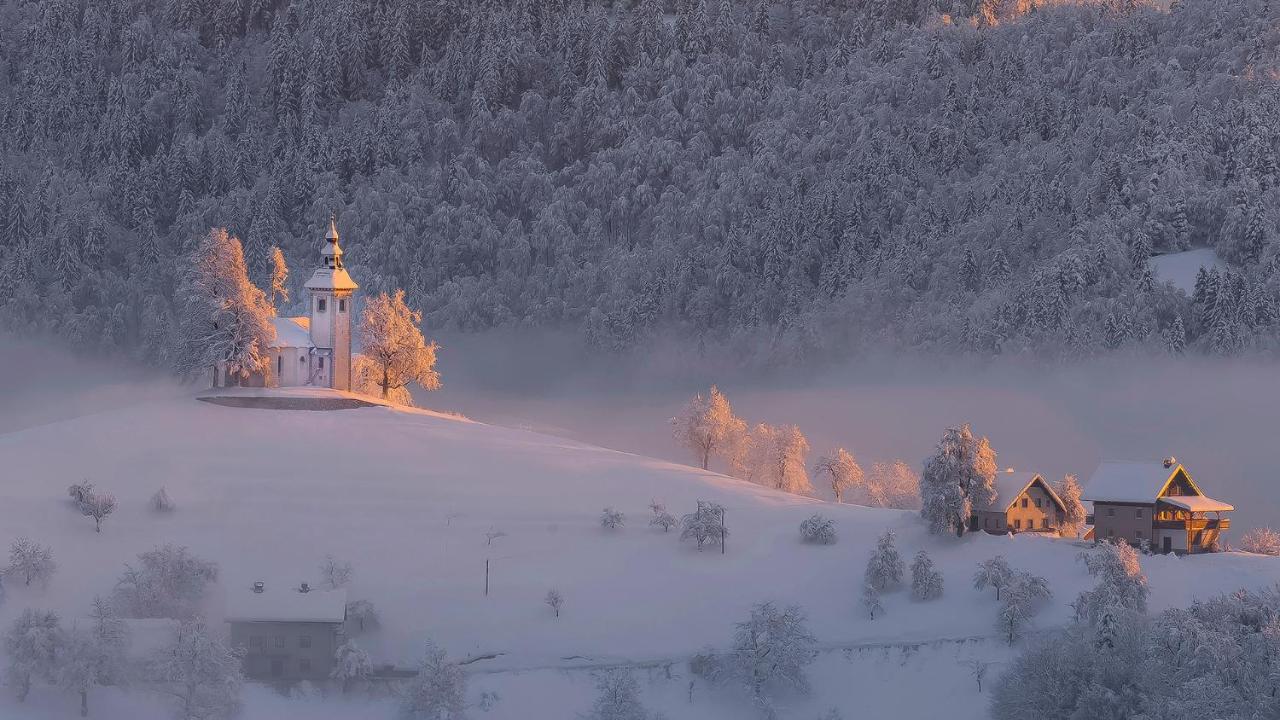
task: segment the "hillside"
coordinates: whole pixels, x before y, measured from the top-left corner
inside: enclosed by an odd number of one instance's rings
[[[180,398],[103,412],[0,435],[0,464],[5,470],[0,516],[0,543],[22,534],[51,545],[60,568],[46,589],[8,586],[0,625],[29,605],[82,617],[93,594],[109,592],[125,561],[161,542],[181,543],[219,564],[223,575],[206,611],[219,620],[224,594],[255,580],[288,584],[316,580],[316,567],[327,552],[354,564],[354,596],[373,600],[382,613],[382,630],[362,640],[377,661],[412,664],[427,636],[458,657],[498,655],[472,664],[474,693],[491,689],[504,696],[484,718],[568,717],[591,704],[590,676],[556,669],[674,661],[675,680],[650,671],[645,699],[674,717],[731,717],[741,709],[733,696],[701,689],[689,706],[683,661],[705,645],[724,647],[751,604],[763,600],[802,604],[826,653],[815,669],[815,694],[792,705],[813,716],[833,704],[850,714],[870,702],[934,712],[943,700],[966,717],[983,717],[984,699],[973,690],[960,660],[973,655],[1001,660],[1009,654],[993,637],[996,603],[970,587],[975,564],[996,553],[1049,579],[1055,598],[1035,622],[1043,628],[1067,621],[1075,593],[1091,584],[1070,541],[969,535],[963,540],[928,538],[912,513],[818,503],[683,466],[425,411],[383,408],[320,412],[233,409]],[[1155,611],[1239,587],[1262,587],[1280,580],[1280,561],[1234,553],[1214,556],[1143,558]],[[887,596],[885,617],[868,621],[858,603],[863,566],[876,534],[897,531],[903,555],[929,549],[946,577],[947,593],[939,602],[916,605],[901,593]],[[725,504],[730,530],[726,554],[695,548],[648,526],[648,503],[657,498],[680,514],[704,498]],[[87,478],[121,501],[100,534],[67,503],[66,486]],[[841,541],[831,548],[800,545],[795,528],[817,509],[836,519]],[[246,717],[288,717],[309,705],[251,690]],[[0,699],[0,717],[59,717],[61,697],[48,690],[30,710]],[[143,690],[106,703],[134,717],[158,712]],[[930,676],[955,689],[951,694],[915,699],[904,689]],[[172,515],[156,516],[145,500],[163,484],[179,507]],[[606,505],[627,513],[626,527],[610,534],[597,521]],[[541,600],[552,586],[566,597],[564,616],[556,620]],[[335,717],[365,716],[351,704],[335,706]],[[490,596],[483,596],[485,559],[492,564]],[[384,701],[366,712],[390,718],[393,709]],[[486,531],[507,533],[487,545]],[[876,649],[883,644],[922,647]],[[967,638],[969,643],[929,643]]]
[[[1079,358],[1137,346],[1160,351],[1179,317],[1186,337],[1172,347],[1225,355],[1273,348],[1280,333],[1277,268],[1277,6],[1264,0],[1007,0],[750,2],[669,0],[505,3],[399,0],[207,2],[4,0],[0,19],[0,326],[51,331],[73,342],[160,363],[174,343],[174,295],[186,251],[214,225],[243,238],[255,281],[263,283],[270,247],[279,245],[294,267],[309,268],[324,220],[338,212],[353,272],[367,292],[403,289],[433,328],[468,331],[496,327],[564,328],[597,347],[626,350],[665,332],[743,363],[795,363],[879,345],[918,351]],[[1149,255],[1213,247],[1232,273],[1193,300],[1144,271]]]

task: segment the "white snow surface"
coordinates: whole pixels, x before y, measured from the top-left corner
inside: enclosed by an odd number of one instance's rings
[[[1148,264],[1158,281],[1168,281],[1189,294],[1193,292],[1198,271],[1202,268],[1209,269],[1225,267],[1225,263],[1220,260],[1212,248],[1200,248],[1181,252],[1154,256],[1148,260]]]
[[[1089,501],[1143,503],[1153,503],[1173,475],[1183,466],[1176,464],[1166,468],[1162,462],[1102,462],[1082,488],[1082,500]]]
[[[277,335],[271,347],[292,347],[307,348],[312,347],[310,332],[310,316],[297,316],[295,317],[276,317],[272,321]]]
[[[748,708],[736,696],[699,685],[693,705],[687,704],[687,657],[705,647],[727,648],[736,622],[759,600],[801,604],[825,652],[814,670],[814,695],[785,701],[811,717],[834,705],[850,718],[872,708],[901,709],[894,717],[984,717],[985,705],[957,656],[970,640],[985,658],[1007,659],[1009,653],[993,639],[997,607],[992,593],[972,590],[976,563],[1002,553],[1013,567],[1046,576],[1055,595],[1034,623],[1043,630],[1069,621],[1071,600],[1093,583],[1076,557],[1083,543],[1036,536],[928,537],[915,513],[826,503],[792,496],[686,466],[425,411],[376,407],[328,412],[244,410],[179,398],[103,412],[0,435],[0,545],[21,534],[50,545],[60,568],[45,588],[8,583],[0,620],[5,626],[25,607],[50,608],[69,618],[87,615],[93,595],[109,593],[125,562],[161,543],[179,543],[220,565],[223,580],[209,594],[206,616],[217,625],[226,617],[226,591],[243,577],[288,587],[305,580],[318,587],[318,566],[328,553],[355,566],[349,598],[373,600],[381,616],[382,629],[357,639],[377,663],[412,665],[430,637],[458,658],[494,657],[469,663],[474,693],[493,689],[505,698],[480,718],[561,718],[587,711],[594,696],[587,670],[614,664],[673,668],[674,679],[646,686],[646,700],[673,718],[741,718]],[[1280,559],[1240,553],[1143,557],[1154,612],[1239,588],[1271,586],[1280,579]],[[904,591],[885,595],[885,615],[869,621],[857,602],[865,563],[878,534],[893,529],[904,557],[926,548],[946,581],[945,595],[936,602],[913,603]],[[678,535],[649,527],[649,503],[656,498],[677,515],[692,511],[698,498],[719,502],[727,508],[728,553],[679,542]],[[245,718],[393,717],[394,705],[382,700],[354,713],[347,699],[320,713],[319,705],[255,690],[247,693]],[[119,506],[98,535],[65,497],[68,484],[85,479],[118,498]],[[26,706],[0,695],[0,718],[66,717],[75,708],[75,698],[42,687]],[[103,690],[101,717],[160,718],[154,695]],[[835,521],[840,542],[831,546],[803,545],[797,526],[818,509]],[[151,513],[146,500],[164,485],[178,508],[166,514]],[[597,520],[605,505],[627,513],[624,528],[605,532]],[[560,619],[542,601],[552,587],[566,598]],[[893,663],[866,659],[896,652]],[[484,595],[486,560],[490,566],[489,595]]]

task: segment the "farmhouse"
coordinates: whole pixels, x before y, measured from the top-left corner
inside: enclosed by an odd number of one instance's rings
[[[970,520],[970,529],[976,531],[980,529],[992,534],[1027,532],[1055,532],[1064,520],[1065,506],[1057,494],[1039,473],[1019,472],[1010,468],[997,474],[995,479],[996,497],[992,503],[975,508]]]
[[[295,317],[278,317],[273,319],[276,337],[269,349],[270,366],[267,375],[255,374],[243,382],[223,370],[215,374],[215,384],[221,386],[244,384],[252,386],[308,386],[350,390],[352,385],[352,330],[353,296],[358,287],[345,268],[335,219],[331,219],[321,251],[322,262],[305,285],[309,314]]]
[[[1171,457],[1161,462],[1108,462],[1100,465],[1085,488],[1081,499],[1093,503],[1093,512],[1088,521],[1093,527],[1093,540],[1125,541],[1135,545],[1149,544],[1156,552],[1185,554],[1215,551],[1222,533],[1230,527],[1230,520],[1221,515],[1234,509],[1232,505],[1206,496],[1194,482],[1183,466]]]
[[[346,618],[346,590],[321,591],[310,588],[305,582],[297,589],[257,582],[251,586],[235,590],[228,596],[226,620],[230,625],[232,645],[243,650],[244,675],[251,680],[277,682],[320,681],[330,678],[340,629]]]

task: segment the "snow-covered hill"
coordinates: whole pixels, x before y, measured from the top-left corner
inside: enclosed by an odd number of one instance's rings
[[[1090,583],[1071,542],[1031,537],[929,538],[912,513],[824,503],[787,495],[697,469],[436,413],[379,407],[327,412],[234,409],[179,398],[99,413],[0,436],[0,544],[23,535],[51,546],[60,569],[46,588],[9,587],[0,622],[6,624],[24,607],[42,607],[73,617],[84,615],[94,594],[108,593],[126,561],[162,542],[178,543],[219,564],[223,574],[206,611],[220,621],[225,591],[253,580],[293,585],[317,579],[317,566],[328,552],[355,565],[354,595],[376,603],[384,627],[361,641],[377,661],[411,664],[429,636],[459,657],[497,656],[472,663],[473,691],[494,690],[505,697],[481,718],[569,717],[590,706],[590,677],[559,670],[614,664],[652,665],[646,698],[672,718],[733,717],[743,709],[730,694],[698,691],[689,705],[686,658],[706,645],[726,647],[734,624],[761,600],[801,604],[826,652],[816,668],[814,696],[790,701],[802,718],[836,704],[850,717],[857,709],[882,706],[928,713],[945,707],[966,717],[982,717],[984,705],[960,661],[975,655],[1003,660],[1008,652],[994,640],[994,598],[970,587],[976,563],[1000,552],[1015,566],[1047,577],[1055,594],[1051,606],[1035,620],[1041,628],[1067,621],[1070,601]],[[1156,610],[1231,589],[1269,585],[1280,579],[1280,561],[1241,553],[1187,558],[1144,557]],[[942,600],[921,604],[900,593],[887,596],[885,616],[868,621],[859,604],[863,568],[875,536],[894,529],[904,557],[924,548],[934,556],[948,583]],[[679,516],[704,498],[724,504],[730,531],[727,553],[696,547],[648,526],[650,501],[657,499]],[[121,506],[99,533],[68,502],[66,486],[85,479],[116,495]],[[323,716],[314,704],[250,692],[247,717]],[[0,717],[61,717],[74,701],[47,690],[28,707],[0,699]],[[796,526],[816,510],[835,518],[841,540],[829,548],[801,545]],[[127,697],[109,693],[104,706],[131,718],[160,712],[154,701],[139,690]],[[383,701],[361,711],[349,703],[328,707],[333,717],[390,717],[392,706]],[[170,515],[152,514],[146,500],[163,485],[179,508]],[[627,513],[624,528],[605,532],[597,522],[605,505]],[[946,694],[924,696],[906,690],[927,678],[945,678]],[[554,618],[542,598],[553,587],[566,597],[563,617]],[[490,594],[484,595],[485,560],[491,565]]]

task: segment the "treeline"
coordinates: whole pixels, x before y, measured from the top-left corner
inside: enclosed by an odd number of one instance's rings
[[[1063,358],[1134,348],[1230,354],[1273,349],[1277,338],[1280,99],[1275,78],[1280,8],[1265,0],[1179,0],[1166,12],[1142,0],[1043,2],[1036,0],[640,0],[633,2],[438,0],[0,0],[0,323],[162,363],[174,350],[180,258],[214,226],[242,238],[253,282],[264,287],[273,244],[296,266],[309,267],[327,214],[339,213],[354,275],[373,294],[401,288],[435,328],[570,326],[597,347],[633,348],[661,331],[732,351],[745,362],[792,362],[870,347]],[[1215,247],[1247,290],[1209,322],[1182,292],[1154,281],[1146,262],[1151,254],[1202,246]]]

